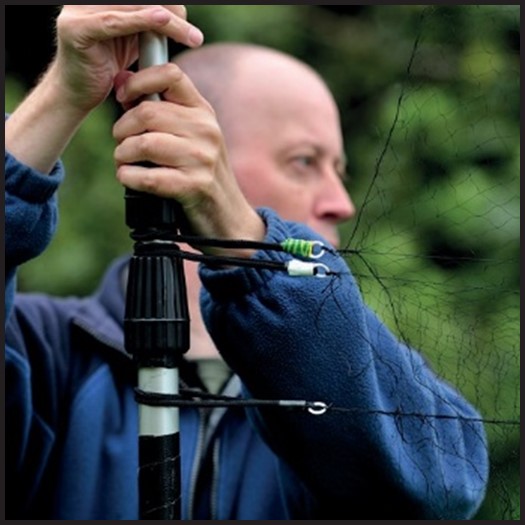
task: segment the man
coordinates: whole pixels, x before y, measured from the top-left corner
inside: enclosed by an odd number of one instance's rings
[[[115,125],[117,179],[127,187],[179,201],[193,233],[202,237],[279,243],[290,237],[338,244],[337,223],[353,216],[355,208],[343,189],[344,155],[337,108],[323,81],[310,68],[279,52],[251,46],[219,45],[186,52],[177,62],[132,73],[126,71],[136,57],[136,33],[153,29],[190,46],[199,46],[203,37],[186,20],[183,6],[164,6],[65,6],[57,20],[58,53],[42,81],[6,122],[6,260],[8,325],[6,338],[8,515],[12,518],[65,519],[137,519],[137,416],[133,392],[135,370],[123,347],[122,326],[126,261],[118,261],[109,271],[95,296],[84,299],[56,299],[38,296],[12,298],[16,267],[45,247],[53,229],[56,211],[53,194],[61,179],[59,156],[88,113],[105,99],[113,87],[126,112]],[[437,379],[418,354],[397,341],[364,304],[345,262],[331,252],[322,261],[335,274],[333,287],[326,279],[296,278],[267,269],[200,266],[187,265],[192,343],[181,372],[187,385],[253,398],[322,400],[332,407],[324,416],[278,409],[181,410],[183,519],[469,519],[481,503],[487,478],[486,441],[476,413],[451,387]],[[291,256],[264,250],[193,247],[209,254],[285,264]],[[142,100],[152,93],[162,93],[162,101]]]

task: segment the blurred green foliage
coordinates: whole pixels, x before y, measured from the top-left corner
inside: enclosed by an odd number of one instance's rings
[[[519,252],[520,248],[519,173],[520,100],[519,95],[519,5],[465,5],[347,6],[347,17],[330,10],[337,6],[281,5],[190,5],[189,15],[204,31],[208,41],[248,41],[278,47],[312,64],[327,80],[341,108],[349,166],[349,188],[360,213],[355,221],[341,229],[345,246],[360,251],[347,259],[359,282],[366,301],[397,334],[423,353],[436,369],[474,403],[486,420],[493,468],[487,498],[476,519],[517,521],[519,517],[519,425],[501,422],[519,422]],[[111,259],[132,249],[124,219],[123,190],[114,179],[112,125],[118,113],[110,100],[89,118],[63,157],[69,176],[60,191],[61,217],[58,234],[45,254],[20,271],[20,288],[63,294],[91,292]],[[12,111],[28,87],[6,78],[6,111]]]

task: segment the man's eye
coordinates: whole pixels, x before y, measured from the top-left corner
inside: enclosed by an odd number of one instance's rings
[[[315,165],[316,161],[315,156],[303,155],[302,156],[298,156],[293,159],[294,162],[302,167],[311,167]]]

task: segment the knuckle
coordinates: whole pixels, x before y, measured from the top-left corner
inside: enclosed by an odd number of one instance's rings
[[[125,183],[127,179],[127,170],[126,166],[121,166],[117,164],[117,167],[115,175],[117,180],[122,184],[126,184]]]
[[[141,186],[143,190],[149,193],[155,193],[158,189],[158,180],[152,170],[147,170],[141,179]]]
[[[114,162],[118,165],[122,163],[122,158],[120,152],[120,148],[117,147],[114,152],[113,155]]]
[[[113,13],[109,12],[101,13],[101,22],[103,30],[108,33],[112,33],[113,30],[117,29],[120,25],[120,19]]]
[[[198,123],[194,124],[193,136],[194,138],[189,155],[194,159],[195,163],[208,168],[212,168],[217,164],[223,142],[222,132],[217,122],[213,119],[208,119],[200,120],[196,119]]]
[[[207,136],[211,143],[215,146],[219,146],[222,142],[222,131],[218,123],[214,120],[209,123]]]
[[[152,152],[152,142],[148,134],[143,134],[136,137],[136,143],[135,147],[138,154],[146,159],[148,159]]]
[[[191,153],[192,158],[195,160],[197,164],[207,167],[211,167],[215,165],[216,157],[214,153],[210,149],[206,147],[202,147],[194,146]]]
[[[115,123],[112,128],[112,135],[115,140],[119,143],[121,138],[120,131],[119,132],[120,127],[119,127],[118,123]]]
[[[184,75],[183,71],[176,64],[172,63],[168,63],[163,66],[165,72],[163,72],[171,83],[177,83],[181,81]]]
[[[202,101],[203,107],[216,121],[217,119],[217,115],[215,109],[210,102],[203,98]]]
[[[67,28],[66,16],[63,11],[57,16],[56,21],[56,25],[57,33],[60,35],[63,31],[66,26]]]
[[[144,127],[149,128],[156,120],[157,115],[156,114],[155,105],[149,101],[142,101],[135,109],[136,117]]]
[[[63,8],[59,14],[56,19],[56,30],[58,38],[71,37],[72,35],[71,27],[72,25],[72,16]]]
[[[177,11],[177,15],[185,20],[187,20],[188,11],[185,5],[176,5]]]
[[[221,129],[218,123],[213,119],[209,119],[202,123],[199,132],[199,134],[202,138],[213,150],[217,150],[221,146],[223,138]]]

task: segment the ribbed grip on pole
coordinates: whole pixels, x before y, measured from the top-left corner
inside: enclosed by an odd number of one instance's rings
[[[126,223],[129,228],[133,230],[164,229],[173,230],[175,226],[182,229],[186,228],[186,219],[181,205],[176,200],[160,198],[154,195],[136,191],[130,189],[126,189],[125,194],[125,205]]]
[[[189,349],[189,317],[182,259],[163,255],[134,255],[130,261],[124,325],[125,346],[139,366],[173,368],[179,366],[183,353]]]

